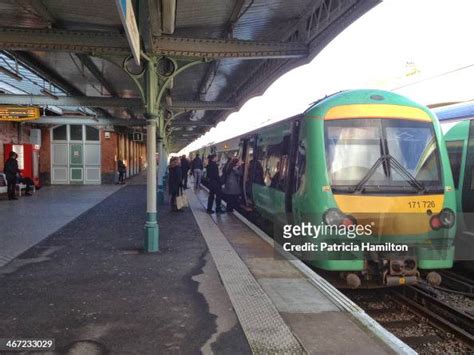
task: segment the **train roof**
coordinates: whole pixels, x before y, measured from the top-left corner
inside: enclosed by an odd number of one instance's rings
[[[463,103],[451,105],[446,106],[438,108],[432,110],[437,116],[440,121],[459,120],[470,119],[474,119],[474,102],[466,102],[468,103]]]
[[[307,114],[316,108],[320,111],[325,111],[333,106],[338,106],[360,104],[386,104],[415,107],[427,112],[431,115],[431,114],[427,107],[403,95],[390,91],[378,89],[352,89],[350,90],[341,91],[323,98],[313,103],[303,114]]]
[[[454,121],[447,121],[449,122],[445,132],[444,135],[446,141],[463,140],[467,140],[469,135],[470,121],[468,120],[458,122]]]
[[[417,107],[426,111],[430,112],[428,108],[400,94],[389,91],[377,89],[353,89],[349,90],[343,90],[324,97],[310,104],[308,108],[303,113],[267,124],[247,132],[242,133],[237,136],[221,141],[210,143],[194,150],[195,151],[208,147],[215,146],[226,141],[252,135],[265,128],[281,124],[286,121],[290,121],[308,114],[314,109],[318,107],[324,110],[331,106],[335,106],[351,104],[384,103],[388,100],[391,104],[402,105]]]

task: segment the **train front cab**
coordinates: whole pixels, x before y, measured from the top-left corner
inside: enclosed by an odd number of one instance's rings
[[[369,278],[377,274],[385,284],[404,283],[410,280],[416,281],[419,269],[440,269],[452,267],[454,251],[455,222],[454,218],[455,200],[451,171],[447,165],[448,157],[438,122],[429,110],[393,93],[380,92],[375,94],[362,91],[355,95],[339,94],[320,103],[305,113],[300,130],[301,145],[305,152],[305,170],[301,185],[293,197],[293,211],[297,221],[304,211],[315,213],[314,223],[336,224],[349,223],[371,225],[373,233],[370,240],[372,244],[396,243],[409,245],[409,252],[405,254],[354,252],[348,259],[346,252],[312,261],[314,265],[325,270],[340,271],[357,271]],[[330,243],[342,243],[341,237],[330,234],[321,237]],[[354,242],[362,243],[360,238]]]

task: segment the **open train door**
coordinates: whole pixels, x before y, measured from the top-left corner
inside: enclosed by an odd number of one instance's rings
[[[293,120],[291,131],[290,145],[287,160],[287,167],[286,171],[287,181],[285,192],[285,212],[290,216],[292,216],[293,209],[292,204],[293,195],[296,191],[295,174],[295,166],[297,159],[297,155],[299,143],[300,118]]]

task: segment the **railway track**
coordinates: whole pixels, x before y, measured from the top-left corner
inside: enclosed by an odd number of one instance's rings
[[[442,278],[442,282],[441,284],[442,288],[449,289],[450,291],[454,291],[466,295],[467,297],[474,298],[474,281],[454,271],[443,270],[445,271],[438,271]]]
[[[418,286],[406,286],[387,289],[344,290],[344,293],[368,313],[374,319],[404,342],[420,353],[471,353],[474,349],[474,320],[471,316],[452,307],[437,299],[435,295]]]
[[[421,354],[444,353],[469,354],[474,352],[474,316],[468,311],[462,311],[437,298],[437,294],[424,285],[389,288],[339,289],[348,297],[366,311],[366,313],[405,343]],[[446,280],[440,290],[462,294],[467,297],[473,297],[472,284],[469,279],[451,272],[442,272],[442,279]],[[248,211],[239,211],[244,217],[249,219]],[[264,232],[272,234],[267,229],[263,228]],[[322,277],[327,279],[327,275]]]

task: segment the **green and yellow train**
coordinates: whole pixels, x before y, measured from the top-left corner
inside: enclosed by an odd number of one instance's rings
[[[458,224],[456,242],[457,250],[456,255],[457,261],[464,261],[464,266],[474,270],[473,260],[474,252],[474,103],[470,102],[442,107],[435,110],[434,111],[438,117],[445,134],[445,139],[452,170],[457,203],[456,209]]]
[[[242,211],[252,218],[257,216],[276,225],[274,236],[282,245],[289,241],[279,233],[282,226],[302,226],[306,223],[323,231],[317,235],[304,236],[288,248],[317,268],[342,273],[353,288],[371,280],[384,285],[394,285],[417,282],[420,269],[430,270],[450,268],[453,262],[454,249],[456,200],[447,152],[438,121],[429,109],[395,93],[376,90],[351,90],[332,95],[314,103],[304,113],[195,151],[205,157],[211,153],[216,153],[222,166],[232,155],[243,159],[242,200]],[[354,238],[347,232],[355,230],[356,226],[370,226],[371,233]],[[307,243],[317,241],[318,246],[309,252],[299,253]],[[323,244],[333,246],[332,250],[321,250]],[[392,245],[407,247],[403,248],[387,248]],[[372,247],[361,248],[368,242]]]

